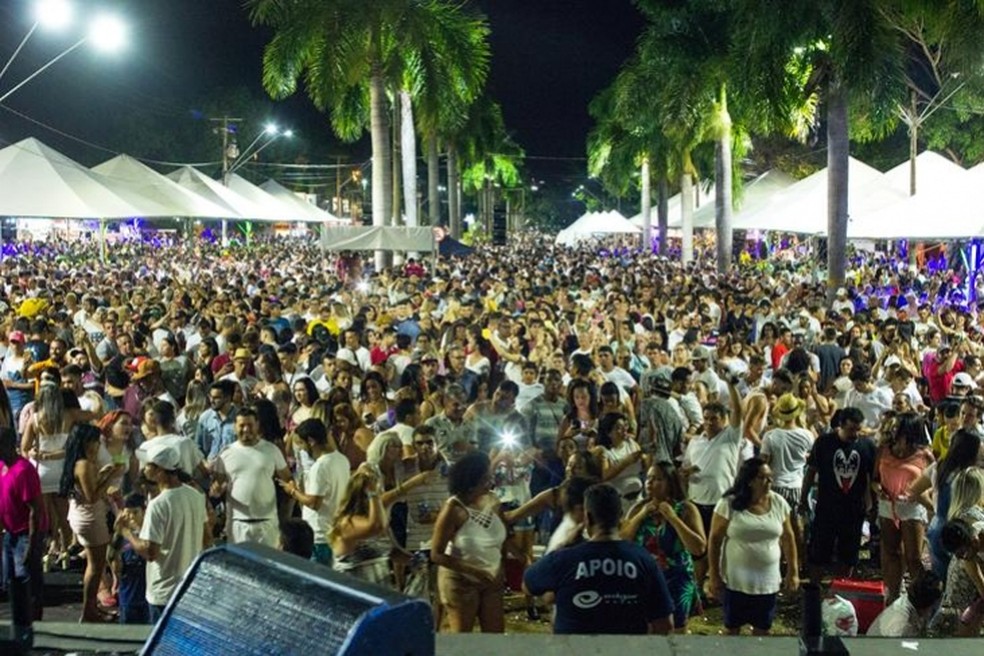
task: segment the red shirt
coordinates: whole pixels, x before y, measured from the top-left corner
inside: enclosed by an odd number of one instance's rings
[[[775,370],[780,368],[783,356],[791,350],[783,342],[779,341],[772,347],[771,354],[773,369]]]
[[[11,466],[0,465],[0,527],[13,534],[24,533],[30,529],[30,501],[36,499],[40,500],[42,494],[40,480],[36,469],[27,459],[18,456]],[[42,506],[38,528],[39,532],[47,532],[48,522]]]

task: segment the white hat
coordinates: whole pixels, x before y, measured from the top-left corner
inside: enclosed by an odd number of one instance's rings
[[[147,462],[152,463],[164,470],[169,471],[174,471],[179,468],[180,458],[179,451],[174,447],[170,445],[155,445],[152,440],[146,445]]]
[[[359,366],[357,359],[354,352],[351,349],[343,347],[338,350],[336,354],[336,360],[340,360],[347,363],[352,366],[357,367]]]
[[[836,295],[839,296],[847,296],[847,292],[846,288],[842,287],[841,287],[836,290]]]
[[[977,387],[976,383],[970,375],[964,372],[961,372],[956,374],[952,380],[951,386],[966,387],[976,389]]]

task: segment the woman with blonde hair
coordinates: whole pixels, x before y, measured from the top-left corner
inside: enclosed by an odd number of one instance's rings
[[[332,411],[332,419],[329,425],[340,452],[348,458],[353,472],[366,458],[366,452],[374,437],[372,431],[363,425],[351,403],[340,403],[333,406]]]
[[[355,472],[350,479],[338,508],[333,527],[328,536],[333,556],[333,569],[372,583],[392,587],[389,566],[389,552],[373,544],[373,539],[384,536],[388,530],[386,513],[380,491],[381,484],[379,476],[373,467],[363,464]]]
[[[942,637],[967,637],[979,634],[979,618],[971,617],[973,621],[965,622],[961,621],[961,614],[973,604],[980,599],[980,594],[969,570],[973,569],[964,561],[954,556],[948,565],[943,594],[937,614],[933,617],[930,627],[932,634]],[[955,473],[950,484],[950,504],[947,516],[947,522],[959,519],[973,525],[984,521],[984,469],[972,466]]]
[[[66,445],[70,428],[76,423],[88,419],[90,415],[76,408],[66,408],[65,401],[56,372],[45,370],[40,374],[38,391],[33,408],[33,412],[23,432],[21,450],[34,464],[41,480],[42,498],[52,527],[52,539],[49,545],[48,557],[58,559],[65,567],[68,557],[67,550],[72,540],[71,532],[68,523],[68,500],[58,494],[66,457]]]

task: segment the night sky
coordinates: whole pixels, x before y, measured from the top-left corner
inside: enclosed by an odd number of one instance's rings
[[[118,7],[131,27],[131,42],[123,56],[103,57],[83,48],[66,57],[6,101],[6,106],[70,135],[115,150],[110,129],[114,116],[147,110],[175,121],[190,121],[195,102],[215,86],[248,86],[260,94],[261,51],[267,35],[250,25],[240,0],[134,0],[113,2],[76,0],[83,16],[91,16],[100,7]],[[574,186],[577,176],[583,176],[585,140],[591,124],[586,105],[596,93],[610,83],[623,61],[629,56],[643,21],[628,0],[483,0],[478,3],[491,21],[493,58],[489,87],[504,109],[507,127],[530,157],[528,167],[532,176]],[[36,125],[0,108],[0,146],[31,135],[89,165],[113,156]],[[368,138],[358,145],[336,145],[325,118],[316,113],[302,92],[278,108],[278,120],[298,126],[303,139],[328,141],[333,149],[368,156]],[[1,94],[74,41],[73,34],[51,35],[37,32],[0,84]],[[29,0],[0,0],[0,66],[30,27],[31,16]]]

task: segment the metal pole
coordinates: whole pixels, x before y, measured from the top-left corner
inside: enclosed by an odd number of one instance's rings
[[[102,217],[99,221],[99,233],[100,255],[101,262],[105,265],[107,260],[106,245],[106,220]]]

